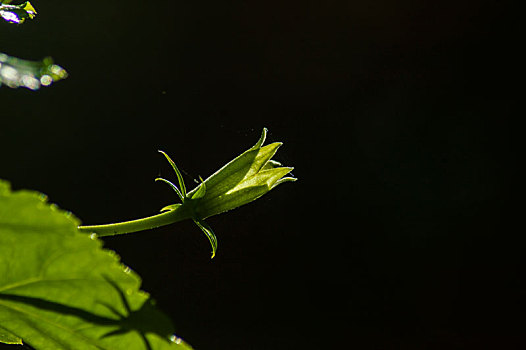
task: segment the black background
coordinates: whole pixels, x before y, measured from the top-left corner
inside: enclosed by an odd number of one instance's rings
[[[295,168],[298,183],[286,184],[250,205],[209,220],[219,239],[218,255],[211,261],[209,242],[192,223],[186,222],[138,234],[104,239],[143,279],[143,286],[174,321],[177,333],[197,349],[518,349],[524,346],[524,271],[519,269],[524,249],[514,198],[517,190],[512,180],[518,158],[512,121],[516,75],[517,21],[506,13],[503,2],[413,1],[159,1],[121,0],[97,2],[34,1],[38,17],[20,27],[0,23],[0,52],[35,60],[50,55],[71,74],[67,80],[36,92],[0,88],[0,177],[11,181],[14,188],[33,188],[48,194],[51,201],[75,213],[86,225],[147,216],[177,199],[167,186],[152,182],[156,176],[175,177],[156,149],[164,149],[191,177],[206,176],[255,143],[263,126],[270,128],[268,140],[285,142],[275,158]]]

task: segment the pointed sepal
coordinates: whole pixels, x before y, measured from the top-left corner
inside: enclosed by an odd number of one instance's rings
[[[212,229],[211,228],[204,220],[194,219],[194,221],[199,228],[203,231],[209,240],[212,247],[212,254],[211,258],[212,260],[215,256],[217,249],[217,239]]]
[[[182,193],[179,189],[178,187],[168,180],[167,180],[163,178],[156,178],[155,181],[160,181],[168,184],[177,194],[183,203],[185,198]]]
[[[183,205],[178,203],[176,204],[174,204],[163,207],[160,211],[163,212],[171,211],[175,210],[179,207]]]
[[[186,191],[186,187],[181,173],[176,165],[168,155],[163,151],[159,150],[159,152],[163,154],[170,164],[175,172],[178,179],[179,185],[181,189],[181,192],[183,196],[183,198],[186,198],[187,193]]]
[[[196,191],[192,194],[191,199],[196,200],[204,197],[206,193],[206,185],[200,177],[201,182],[202,183],[198,186]]]

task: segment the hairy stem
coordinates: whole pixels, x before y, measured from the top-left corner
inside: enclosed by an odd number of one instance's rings
[[[80,226],[78,227],[81,232],[90,233],[95,233],[99,236],[109,236],[134,232],[151,229],[170,224],[187,219],[192,218],[191,210],[186,206],[181,205],[171,211],[148,217],[124,222],[100,225],[96,225]]]

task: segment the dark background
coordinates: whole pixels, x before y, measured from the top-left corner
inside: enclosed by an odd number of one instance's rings
[[[117,0],[97,3],[34,0],[39,17],[19,27],[0,24],[0,52],[35,60],[50,55],[71,74],[67,80],[36,92],[0,88],[0,177],[11,181],[14,188],[33,188],[48,194],[51,201],[75,213],[88,225],[151,215],[177,198],[167,186],[152,182],[156,176],[175,177],[157,150],[164,149],[190,177],[206,176],[255,143],[263,126],[269,127],[269,141],[284,141],[276,159],[294,167],[298,182],[286,184],[252,204],[209,220],[220,241],[216,258],[210,261],[210,243],[190,221],[142,233],[104,239],[142,277],[144,286],[174,322],[178,334],[199,350],[226,349],[513,349],[524,348],[524,270],[518,269],[525,251],[514,198],[518,188],[513,183],[518,154],[514,141],[518,132],[511,119],[517,87],[516,56],[518,21],[507,14],[503,2],[427,1],[159,1]]]

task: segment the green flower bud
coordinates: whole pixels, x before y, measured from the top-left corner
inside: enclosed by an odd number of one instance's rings
[[[260,139],[254,146],[224,166],[187,194],[193,205],[193,209],[198,218],[203,219],[238,207],[253,201],[282,183],[297,180],[293,177],[285,177],[294,169],[290,167],[282,167],[280,163],[271,159],[282,144],[278,142],[263,146],[266,137],[267,129],[263,129]]]
[[[194,189],[187,193],[183,178],[178,168],[167,154],[160,151],[166,158],[174,170],[177,176],[179,187],[168,180],[161,178],[155,179],[166,183],[176,192],[182,203],[172,204],[161,209],[161,214],[131,221],[102,225],[79,226],[80,231],[94,233],[100,236],[106,236],[134,232],[157,227],[188,219],[192,219],[208,238],[212,247],[212,259],[217,251],[217,239],[211,228],[203,219],[222,213],[253,201],[282,183],[297,180],[291,176],[286,176],[294,169],[290,167],[284,167],[278,162],[271,159],[282,144],[274,143],[263,146],[268,129],[263,129],[262,135],[256,144],[223,167],[201,183]]]
[[[180,172],[175,164],[166,153],[160,151],[167,159],[176,173],[180,188],[164,178],[155,179],[168,183],[180,197],[182,204],[175,204],[164,207],[161,211],[174,211],[187,212],[202,231],[206,234],[212,246],[212,257],[214,257],[217,247],[217,240],[213,231],[204,221],[205,218],[222,213],[254,201],[280,184],[285,182],[296,181],[295,177],[287,176],[293,169],[292,167],[284,167],[278,162],[271,159],[282,144],[278,142],[263,146],[268,129],[264,128],[261,137],[255,145],[224,166],[191,191],[186,194],[186,188]]]

